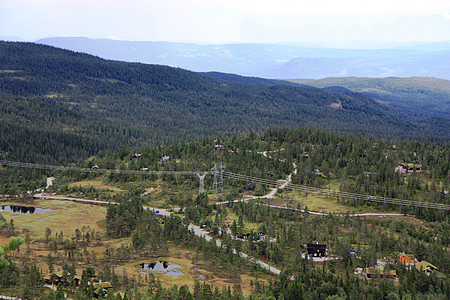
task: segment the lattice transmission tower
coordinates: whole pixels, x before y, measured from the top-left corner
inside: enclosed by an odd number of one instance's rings
[[[223,174],[225,169],[225,165],[222,163],[220,163],[218,168],[217,164],[215,164],[211,171],[213,175],[213,191],[214,193],[218,193],[222,192],[223,188]]]
[[[204,174],[196,173],[196,174],[198,177],[200,182],[199,185],[199,195],[203,193],[204,191],[204,178],[206,177],[207,173],[207,172],[202,173]]]

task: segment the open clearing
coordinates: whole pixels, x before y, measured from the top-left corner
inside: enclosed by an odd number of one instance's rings
[[[97,232],[101,232],[103,228],[100,228],[101,221],[105,219],[106,213],[106,207],[84,204],[80,204],[70,201],[48,200],[36,200],[32,203],[21,203],[5,202],[1,205],[6,205],[11,204],[15,205],[32,206],[43,208],[48,208],[54,210],[43,214],[22,214],[20,215],[9,212],[0,212],[9,223],[12,218],[17,231],[21,231],[24,229],[29,229],[31,239],[43,239],[45,236],[45,228],[50,228],[53,233],[58,233],[62,231],[66,237],[72,236],[77,228],[80,230],[84,226],[89,227]]]
[[[75,182],[68,184],[68,188],[69,186],[70,188],[79,186],[85,188],[93,187],[100,190],[101,191],[108,192],[113,195],[117,194],[124,191],[124,190],[114,186],[105,184],[101,179],[90,179],[92,180],[87,180]]]
[[[160,281],[163,287],[170,287],[174,284],[180,286],[187,285],[192,292],[195,285],[195,279],[202,283],[206,283],[218,288],[227,287],[233,288],[233,284],[237,283],[241,286],[243,294],[249,296],[251,289],[251,281],[256,282],[257,279],[260,283],[268,284],[269,275],[262,274],[258,277],[254,277],[247,274],[239,274],[237,278],[233,278],[236,274],[222,266],[218,265],[214,265],[210,262],[194,259],[196,255],[195,251],[184,249],[170,244],[169,251],[170,256],[158,257],[144,260],[140,260],[121,266],[115,266],[116,273],[121,274],[125,273],[136,278],[141,278],[141,282],[144,282],[146,275],[139,273],[139,264],[154,261],[168,261],[182,266],[182,271],[185,275],[174,278],[163,274],[153,273]]]
[[[298,208],[299,204],[302,210],[307,206],[308,210],[313,211],[322,211],[326,213],[345,213],[374,212],[376,211],[369,207],[361,207],[355,208],[339,203],[336,198],[323,196],[317,194],[311,193],[306,193],[295,191],[290,191],[282,194],[282,198],[278,198],[270,201],[270,205],[285,206],[294,208]]]

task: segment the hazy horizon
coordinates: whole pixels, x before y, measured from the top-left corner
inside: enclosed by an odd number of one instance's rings
[[[446,40],[413,41],[404,42],[394,41],[355,40],[343,41],[316,41],[294,42],[228,42],[230,43],[222,42],[215,43],[188,41],[153,40],[132,40],[103,37],[94,38],[86,36],[45,36],[35,39],[28,39],[20,36],[8,35],[0,35],[0,40],[11,42],[37,42],[48,39],[69,38],[75,38],[97,40],[105,40],[129,42],[143,42],[168,43],[193,44],[202,46],[239,45],[255,45],[260,44],[286,46],[293,46],[309,48],[324,48],[364,50],[376,50],[402,48],[411,48],[427,45],[431,47],[425,51],[434,50],[431,46],[436,45],[442,46],[448,44],[450,49],[450,39]],[[437,51],[442,51],[442,49],[438,49]],[[443,49],[443,51],[447,51],[447,49]]]
[[[39,39],[53,37],[86,37],[96,39],[102,38],[133,41],[153,41],[186,42],[201,44],[228,44],[257,43],[313,44],[329,46],[351,47],[356,44],[379,44],[450,41],[450,1],[440,0],[421,1],[389,0],[366,1],[348,0],[340,1],[322,0],[313,2],[282,0],[277,2],[249,0],[245,1],[192,0],[187,3],[181,0],[154,1],[134,0],[128,1],[120,0],[106,1],[68,0],[63,2],[56,0],[0,0],[0,37],[17,37],[26,41],[35,41]]]

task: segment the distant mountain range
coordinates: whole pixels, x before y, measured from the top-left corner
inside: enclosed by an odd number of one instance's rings
[[[116,40],[63,37],[37,40],[38,43],[90,54],[107,59],[131,62],[136,62],[174,66],[194,71],[204,72],[213,71],[268,78],[286,79],[295,78],[306,78],[317,79],[329,77],[345,77],[349,76],[366,77],[406,77],[421,76],[441,78],[450,80],[450,41],[445,42],[409,44],[383,49],[336,49],[278,44],[238,44],[204,45],[189,43],[121,41]]]
[[[0,42],[0,156],[4,159],[21,159],[29,161],[70,161],[115,150],[121,147],[133,147],[200,138],[207,136],[222,136],[253,131],[258,132],[270,127],[295,127],[301,124],[310,127],[320,127],[333,131],[396,139],[441,140],[448,141],[450,137],[448,130],[450,123],[445,117],[422,120],[412,117],[405,118],[395,110],[360,93],[354,93],[342,88],[325,90],[278,80],[271,80],[220,73],[198,73],[165,66],[109,61],[89,55],[31,43]]]

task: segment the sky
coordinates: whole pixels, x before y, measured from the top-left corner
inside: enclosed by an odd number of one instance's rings
[[[235,43],[308,43],[321,42],[338,44],[355,41],[397,42],[450,40],[450,0],[272,0],[0,0],[0,37],[19,37],[28,41],[49,37],[83,36],[93,38],[108,38],[121,40],[191,42],[206,44]]]

